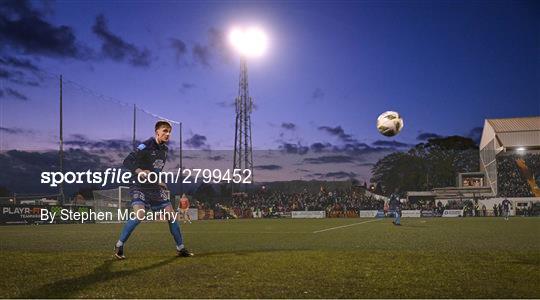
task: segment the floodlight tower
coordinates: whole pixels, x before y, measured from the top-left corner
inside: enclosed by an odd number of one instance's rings
[[[261,56],[266,48],[267,41],[266,37],[262,31],[256,28],[242,29],[237,28],[232,30],[229,36],[230,41],[234,47],[240,54],[240,73],[238,95],[235,100],[236,111],[235,132],[235,141],[233,163],[233,170],[251,170],[251,182],[253,182],[253,162],[252,143],[251,114],[253,106],[253,101],[249,94],[249,90],[247,66],[247,57]],[[245,185],[240,185],[240,189],[245,188]],[[242,173],[243,177],[246,174]]]
[[[251,124],[251,116],[253,101],[249,94],[248,82],[247,63],[245,56],[242,56],[240,63],[240,75],[238,95],[235,100],[236,111],[235,134],[235,142],[233,162],[233,170],[238,169],[244,170],[248,168],[251,172],[253,179],[253,162],[252,147]]]

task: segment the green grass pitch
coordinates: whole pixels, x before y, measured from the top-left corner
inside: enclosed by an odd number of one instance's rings
[[[112,260],[112,249],[123,224],[97,224],[14,226],[0,226],[1,272],[0,297],[5,298],[172,298],[407,298],[540,298],[540,218],[515,218],[507,222],[500,218],[447,218],[403,219],[403,227],[392,226],[390,219],[321,219],[223,220],[199,221],[182,226],[186,245],[197,255],[191,258],[176,258],[173,241],[166,223],[143,223],[136,229],[126,246],[126,261]],[[338,226],[344,227],[313,233]]]

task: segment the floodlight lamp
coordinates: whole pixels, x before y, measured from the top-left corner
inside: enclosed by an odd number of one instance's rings
[[[245,29],[239,28],[235,28],[230,32],[229,36],[229,40],[232,45],[239,54],[243,56],[250,57],[255,57],[262,56],[267,48],[268,40],[266,34],[260,29],[256,27],[252,27]]]

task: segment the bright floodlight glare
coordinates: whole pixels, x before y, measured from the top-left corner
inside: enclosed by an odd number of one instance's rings
[[[518,147],[516,150],[520,152],[521,152],[525,151],[525,148],[523,147]]]
[[[267,47],[268,41],[266,36],[264,32],[258,28],[253,27],[246,29],[234,28],[229,35],[229,39],[234,48],[243,56],[255,57],[263,55]]]

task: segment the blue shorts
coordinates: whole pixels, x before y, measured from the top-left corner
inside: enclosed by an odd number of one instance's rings
[[[162,210],[169,205],[173,205],[167,195],[166,191],[160,188],[151,188],[131,187],[130,192],[132,200],[131,201],[131,206],[138,205],[144,205],[146,209],[150,209],[154,211]]]

